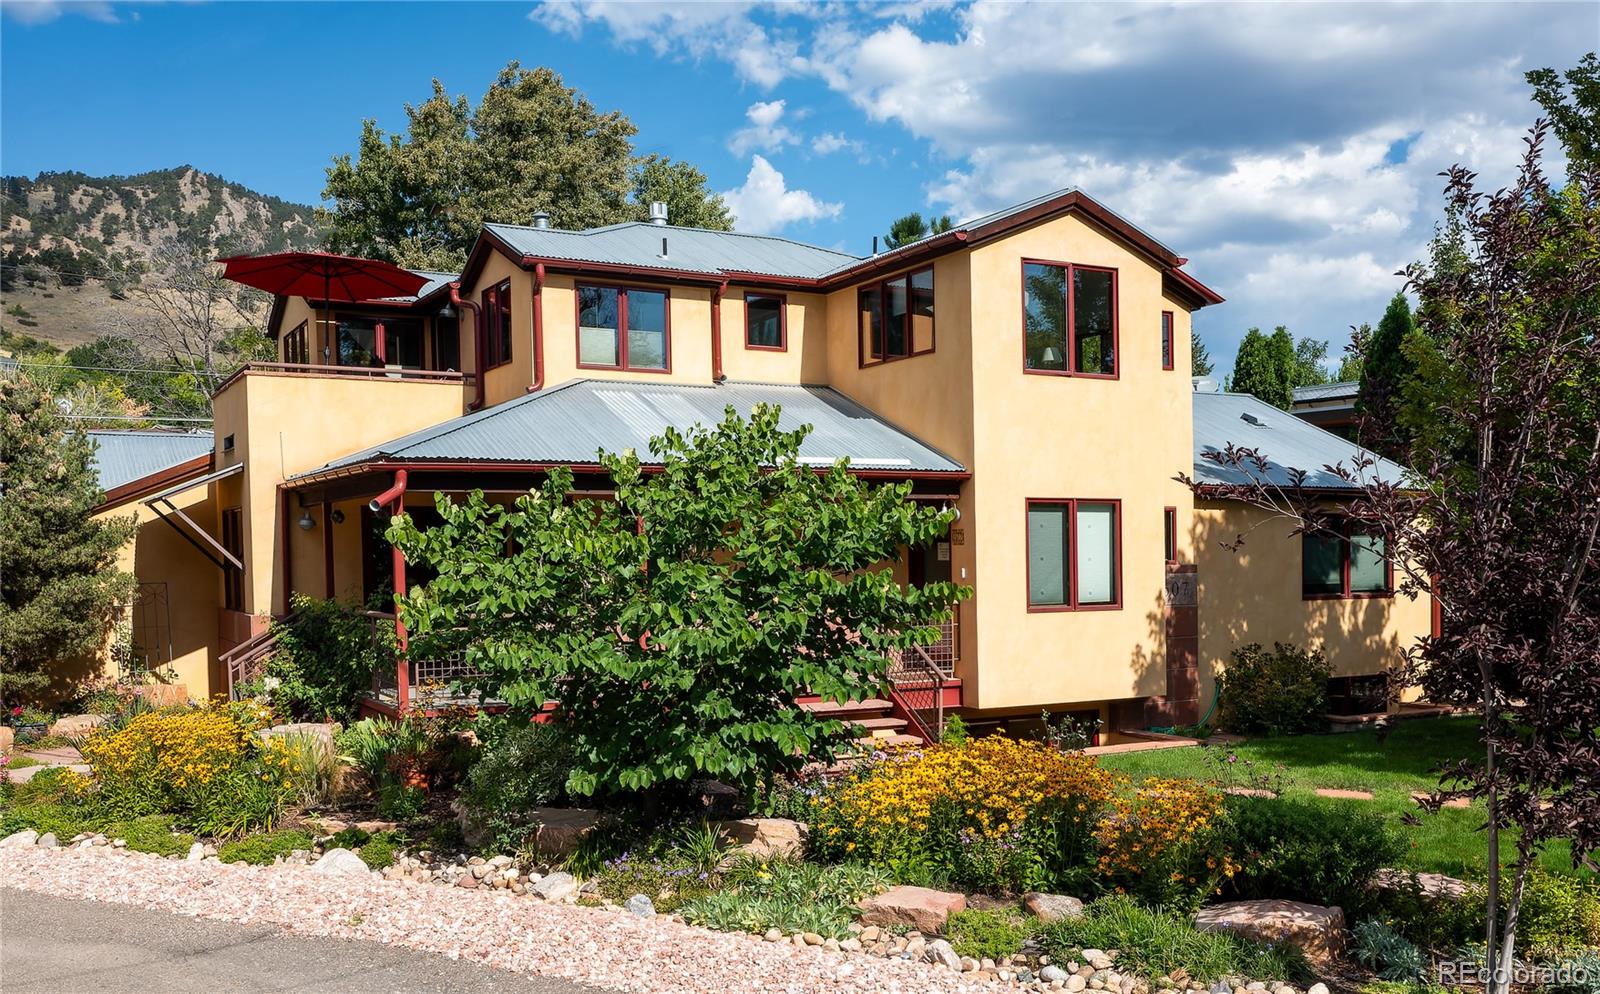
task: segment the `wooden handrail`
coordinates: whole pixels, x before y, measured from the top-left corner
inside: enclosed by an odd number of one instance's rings
[[[430,370],[401,368],[328,365],[309,363],[290,363],[271,361],[253,361],[244,364],[219,385],[216,392],[220,392],[241,377],[251,372],[296,375],[307,375],[375,380],[399,380],[465,383],[473,381],[474,373],[449,370]]]

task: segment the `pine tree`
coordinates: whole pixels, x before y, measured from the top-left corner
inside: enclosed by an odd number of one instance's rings
[[[1291,408],[1295,358],[1293,338],[1284,326],[1279,326],[1271,336],[1265,335],[1257,328],[1249,329],[1239,348],[1230,382],[1230,389],[1235,392],[1249,393],[1266,402],[1285,410]]]
[[[892,250],[935,234],[939,234],[951,230],[953,223],[948,214],[933,218],[929,221],[925,221],[919,212],[912,212],[895,220],[885,236],[886,249]]]
[[[50,684],[51,665],[100,651],[115,611],[133,593],[134,576],[117,568],[118,554],[135,533],[134,518],[98,520],[92,515],[102,497],[92,462],[94,445],[83,431],[65,426],[50,395],[23,376],[0,382],[0,489],[0,560],[5,564],[0,580],[0,701],[17,693],[36,693]]]
[[[1356,409],[1361,421],[1361,440],[1363,445],[1391,458],[1403,458],[1409,439],[1397,421],[1406,383],[1415,374],[1415,363],[1404,353],[1405,340],[1418,332],[1406,295],[1398,291],[1390,302],[1375,331],[1367,342],[1363,358],[1361,380]]]
[[[1199,377],[1212,375],[1214,371],[1214,365],[1199,333],[1194,331],[1191,335],[1191,375]]]

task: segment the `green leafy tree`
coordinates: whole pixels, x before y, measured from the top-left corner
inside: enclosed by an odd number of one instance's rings
[[[474,107],[465,96],[451,97],[436,78],[432,96],[420,105],[406,105],[406,133],[388,135],[371,120],[364,122],[355,157],[335,156],[323,194],[334,206],[318,212],[334,251],[390,260],[406,267],[459,270],[483,222],[529,224],[537,212],[546,212],[556,227],[577,229],[639,219],[646,207],[632,195],[643,193],[669,202],[676,217],[712,227],[725,212],[694,167],[653,157],[636,159],[632,141],[638,129],[619,111],[601,112],[550,68],[525,69],[512,60]]]
[[[722,196],[711,191],[704,173],[691,164],[656,155],[650,155],[640,159],[634,170],[633,200],[640,220],[648,219],[648,205],[659,200],[667,205],[669,224],[725,231],[732,230],[734,219]]]
[[[1294,345],[1286,329],[1280,326],[1272,336],[1265,335],[1257,328],[1249,328],[1236,355],[1234,369],[1230,379],[1231,391],[1251,394],[1264,401],[1286,410],[1292,406],[1292,388],[1294,361]]]
[[[92,462],[94,445],[83,431],[68,428],[58,414],[53,398],[23,375],[0,381],[0,462],[0,559],[5,565],[0,577],[0,703],[16,693],[36,693],[51,683],[51,666],[101,650],[117,608],[128,600],[134,585],[133,575],[116,567],[120,551],[134,534],[134,519],[98,520],[92,515],[102,496]]]
[[[1372,325],[1364,323],[1358,327],[1352,327],[1351,340],[1341,357],[1340,364],[1334,375],[1335,382],[1359,382],[1361,378],[1363,358],[1373,333]]]
[[[1376,329],[1365,342],[1356,411],[1361,418],[1361,444],[1389,457],[1403,460],[1410,440],[1400,421],[1403,394],[1416,371],[1415,356],[1407,354],[1408,344],[1418,334],[1417,326],[1404,292],[1397,292],[1388,305]]]
[[[1576,178],[1585,170],[1600,167],[1600,61],[1593,51],[1581,59],[1578,66],[1561,74],[1551,68],[1542,68],[1526,73],[1525,78],[1534,89],[1533,98],[1542,108],[1567,152],[1569,173]]]
[[[1214,364],[1204,343],[1198,331],[1191,333],[1191,376],[1211,376],[1214,371]]]
[[[599,455],[615,487],[615,501],[574,498],[570,471],[554,469],[544,485],[506,506],[473,492],[460,503],[438,496],[439,522],[424,532],[407,515],[395,518],[387,536],[414,562],[437,576],[398,601],[416,658],[458,651],[482,677],[474,686],[525,716],[552,699],[573,743],[574,765],[567,787],[574,795],[680,787],[699,777],[714,777],[744,786],[832,753],[849,731],[794,706],[795,697],[809,691],[834,700],[859,700],[881,692],[892,652],[937,638],[935,627],[969,591],[948,582],[903,587],[880,565],[945,533],[951,515],[909,501],[909,484],[868,486],[841,462],[821,472],[799,460],[799,447],[808,429],[780,431],[777,409],[761,405],[747,422],[730,407],[721,423],[651,440],[662,470],[646,473],[635,453]]]
[[[1292,387],[1297,387],[1321,385],[1330,382],[1326,364],[1329,343],[1324,339],[1302,338],[1294,343],[1294,373]]]
[[[942,233],[953,229],[953,222],[949,216],[945,215],[925,220],[919,212],[911,212],[895,220],[891,225],[889,231],[885,237],[885,246],[891,250],[906,245],[931,235]]]

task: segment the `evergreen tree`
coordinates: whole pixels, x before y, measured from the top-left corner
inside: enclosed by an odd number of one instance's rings
[[[1278,326],[1272,335],[1265,335],[1257,328],[1249,329],[1239,348],[1230,382],[1230,389],[1235,392],[1249,393],[1264,401],[1285,410],[1291,407],[1295,365],[1295,349],[1293,338],[1284,326]]]
[[[0,382],[0,489],[0,560],[5,563],[0,582],[0,702],[17,693],[38,692],[49,684],[51,665],[100,651],[117,607],[127,601],[134,587],[134,576],[117,568],[118,553],[134,535],[135,519],[96,520],[92,514],[102,497],[92,463],[93,444],[82,430],[65,427],[51,396],[22,375]]]
[[[885,237],[886,248],[892,250],[919,240],[930,235],[940,234],[953,229],[953,222],[947,214],[925,221],[919,212],[911,212],[895,220]]]
[[[1214,365],[1199,333],[1196,331],[1191,333],[1191,375],[1199,377],[1212,375],[1214,371]]]
[[[1407,433],[1397,423],[1407,382],[1415,374],[1415,364],[1405,351],[1405,342],[1418,332],[1408,301],[1403,292],[1396,292],[1364,350],[1356,411],[1361,417],[1361,444],[1390,458],[1403,459],[1408,443]]]

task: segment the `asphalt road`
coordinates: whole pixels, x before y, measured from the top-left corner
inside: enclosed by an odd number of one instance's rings
[[[521,975],[427,953],[393,948],[378,943],[292,936],[270,926],[237,924],[179,916],[117,904],[69,900],[0,888],[0,993],[46,991],[56,994],[257,994],[261,992],[312,992],[336,994],[600,994],[599,989],[556,978]]]

